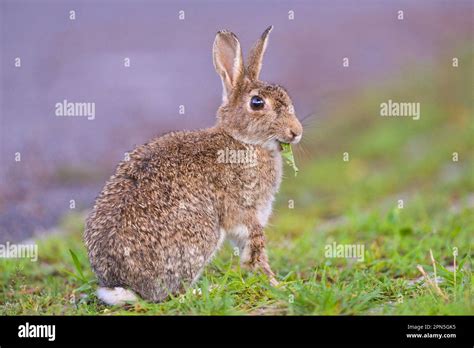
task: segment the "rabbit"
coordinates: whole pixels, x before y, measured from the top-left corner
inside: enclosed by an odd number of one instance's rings
[[[272,211],[272,203],[282,180],[282,143],[299,143],[304,129],[295,114],[291,99],[283,87],[258,80],[272,25],[266,29],[250,52],[248,64],[244,65],[241,46],[236,35],[226,30],[217,32],[213,46],[213,63],[223,85],[222,103],[218,109],[216,124],[211,128],[194,131],[180,131],[168,133],[134,149],[127,160],[122,161],[99,195],[86,221],[84,240],[92,268],[98,278],[99,286],[97,293],[99,299],[110,306],[136,301],[138,297],[151,302],[161,302],[173,295],[179,295],[198,280],[205,266],[210,262],[225,240],[230,240],[238,248],[242,266],[246,269],[263,271],[273,286],[279,284],[270,266],[265,246],[264,228]]]

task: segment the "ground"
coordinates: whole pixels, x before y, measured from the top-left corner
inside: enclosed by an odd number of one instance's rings
[[[78,213],[65,216],[59,227],[61,233],[39,240],[39,262],[24,260],[0,260],[0,314],[102,314],[254,314],[353,315],[384,314],[447,315],[474,314],[471,267],[472,243],[474,232],[474,161],[473,112],[470,82],[468,74],[455,74],[449,68],[435,70],[399,73],[399,84],[368,87],[342,101],[339,110],[324,112],[330,117],[306,119],[304,143],[296,150],[296,160],[301,170],[296,178],[288,166],[266,235],[271,264],[281,283],[276,289],[269,286],[264,276],[242,271],[230,245],[224,247],[205,271],[197,285],[182,295],[160,304],[138,303],[121,307],[108,307],[100,304],[94,294],[96,285],[81,238],[85,216]],[[383,118],[379,116],[379,105],[389,99],[421,102],[421,118],[417,121],[407,118]],[[326,257],[325,248],[333,243],[364,245],[364,260]]]

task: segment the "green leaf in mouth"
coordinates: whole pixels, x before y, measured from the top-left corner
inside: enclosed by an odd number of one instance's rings
[[[296,177],[299,170],[296,165],[292,149],[291,144],[287,143],[281,143],[282,151],[282,155],[288,165],[292,167],[294,171]]]

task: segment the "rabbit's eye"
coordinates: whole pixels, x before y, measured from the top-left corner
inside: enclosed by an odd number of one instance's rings
[[[250,101],[250,105],[253,110],[259,110],[263,109],[263,108],[265,104],[264,100],[260,97],[258,96],[253,96]]]

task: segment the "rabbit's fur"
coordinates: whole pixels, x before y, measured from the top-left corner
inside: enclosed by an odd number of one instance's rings
[[[261,82],[258,78],[271,26],[263,34],[251,52],[248,64],[244,66],[240,44],[236,36],[228,31],[217,32],[213,48],[214,65],[222,80],[223,88],[223,101],[218,111],[218,121],[214,127],[198,131],[169,133],[136,148],[130,155],[130,159],[119,164],[115,173],[106,184],[87,220],[84,237],[91,264],[101,287],[116,287],[130,289],[149,301],[158,302],[182,291],[195,282],[226,238],[235,242],[239,249],[242,264],[250,269],[260,269],[268,276],[272,285],[277,282],[268,262],[265,247],[264,227],[269,217],[273,200],[281,182],[282,164],[280,142],[295,143],[301,139],[302,127],[295,115],[291,100],[282,87]],[[250,105],[251,96],[260,96],[265,102],[263,109],[255,110]],[[230,160],[223,155],[225,151],[247,155],[241,160]],[[111,299],[98,291],[99,297],[109,304],[120,304],[120,297]],[[124,298],[129,299],[131,291]]]

